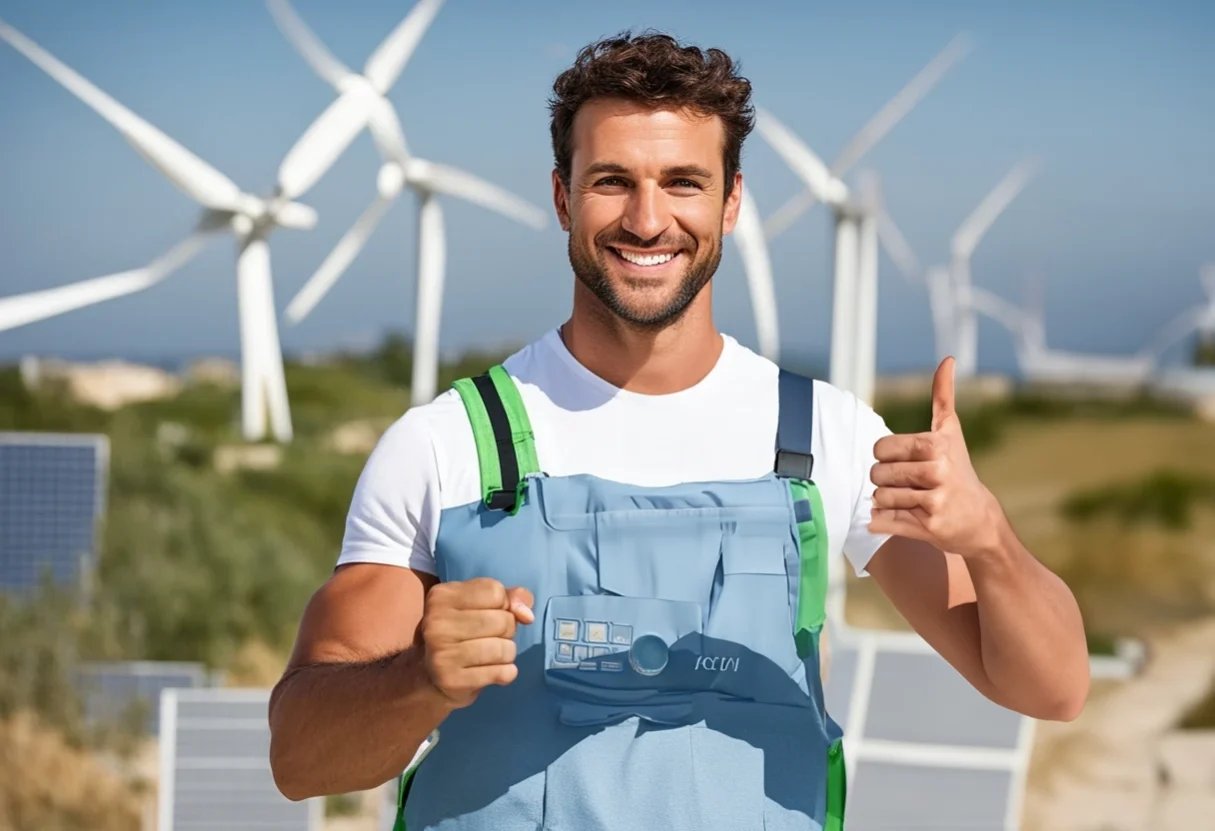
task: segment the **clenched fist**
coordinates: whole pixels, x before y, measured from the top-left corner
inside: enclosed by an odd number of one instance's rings
[[[532,608],[535,599],[525,587],[508,588],[492,578],[478,578],[467,581],[436,584],[427,594],[423,616],[418,631],[426,670],[434,687],[457,709],[472,703],[483,688],[492,684],[503,685],[511,683],[517,677],[515,633],[517,623],[530,624],[535,618]]]

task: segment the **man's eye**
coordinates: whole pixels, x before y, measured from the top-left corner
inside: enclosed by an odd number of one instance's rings
[[[617,187],[626,186],[627,182],[622,178],[618,176],[610,176],[599,179],[595,184],[598,188],[600,186],[607,187]]]
[[[687,188],[700,189],[701,187],[699,183],[689,179],[676,179],[671,182],[671,186],[673,187],[682,189]]]

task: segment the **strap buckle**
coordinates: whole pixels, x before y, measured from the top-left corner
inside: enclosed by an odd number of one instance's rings
[[[798,452],[786,450],[778,450],[775,457],[774,470],[777,476],[811,481],[814,461],[812,454]]]
[[[514,490],[497,490],[491,491],[485,500],[486,506],[491,510],[502,510],[513,516],[517,513],[518,509],[523,503],[526,490],[526,479],[520,479],[517,483]]]

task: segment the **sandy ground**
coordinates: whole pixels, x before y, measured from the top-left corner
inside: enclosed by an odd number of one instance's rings
[[[1174,728],[1186,711],[1209,690],[1215,675],[1215,618],[1177,628],[1149,638],[1151,656],[1141,675],[1129,681],[1097,689],[1081,717],[1072,723],[1040,723],[1029,778],[1023,827],[1035,831],[1196,831],[1215,827],[1215,731],[1179,731]]]

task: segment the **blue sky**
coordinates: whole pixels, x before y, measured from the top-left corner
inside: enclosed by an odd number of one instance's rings
[[[972,263],[977,282],[1018,301],[1027,275],[1040,272],[1046,280],[1048,338],[1055,346],[1111,352],[1132,352],[1181,309],[1203,301],[1197,269],[1215,256],[1215,6],[1200,2],[774,2],[614,2],[449,0],[392,93],[414,153],[474,172],[547,207],[551,157],[545,102],[552,80],[583,43],[625,28],[657,27],[740,57],[756,97],[830,160],[872,113],[958,31],[970,32],[976,49],[861,165],[880,173],[888,206],[923,262],[944,261],[952,232],[987,190],[1021,157],[1039,156],[1044,170],[985,238]],[[0,16],[250,191],[267,193],[282,155],[331,99],[331,92],[289,47],[258,0],[87,3],[62,0],[0,0]],[[0,48],[0,295],[33,290],[141,266],[188,233],[198,209],[134,152],[109,126],[5,44]],[[522,343],[565,318],[572,293],[563,237],[555,224],[537,233],[470,206],[448,202],[448,293],[442,321],[444,351]],[[219,237],[190,265],[153,290],[0,334],[0,360],[28,353],[146,357],[235,352],[238,340],[231,238]],[[294,352],[370,343],[385,329],[411,326],[415,208],[408,195],[397,203],[355,265],[306,322],[283,329],[284,346]],[[304,200],[321,214],[313,232],[279,231],[271,241],[280,311],[373,196],[377,154],[363,135]],[[826,352],[830,308],[828,215],[820,206],[772,244],[784,348],[793,357]],[[341,59],[357,68],[410,7],[408,2],[296,0],[296,8]],[[933,360],[927,302],[883,260],[878,364],[888,370],[929,366]],[[797,183],[757,136],[744,149],[744,174],[766,216],[797,190]],[[739,261],[729,246],[716,280],[718,324],[749,345],[755,342]],[[1012,366],[1011,340],[998,326],[982,325],[980,367],[1002,369]]]

